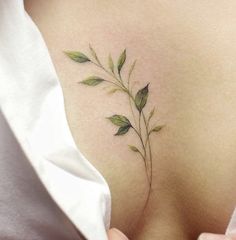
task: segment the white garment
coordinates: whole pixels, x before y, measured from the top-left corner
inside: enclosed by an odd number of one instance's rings
[[[89,240],[106,240],[106,230],[109,226],[110,218],[110,194],[108,186],[103,178],[99,173],[85,158],[76,146],[71,135],[66,118],[62,91],[53,65],[46,46],[39,31],[36,26],[25,12],[23,0],[0,0],[0,110],[8,122],[20,145],[23,150],[50,194],[55,201],[72,221]]]
[[[235,235],[236,233],[236,207],[235,209],[232,216],[230,221],[226,230],[226,235]]]

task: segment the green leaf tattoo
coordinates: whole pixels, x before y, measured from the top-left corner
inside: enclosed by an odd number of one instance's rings
[[[119,88],[114,88],[112,89],[107,93],[112,94],[118,91],[123,91]]]
[[[132,151],[137,152],[139,152],[138,148],[132,145],[129,145],[129,147]]]
[[[110,117],[107,118],[113,123],[113,124],[120,127],[115,135],[117,136],[126,134],[132,126],[130,122],[125,116],[119,115],[114,115]]]
[[[99,84],[104,81],[105,81],[105,80],[99,77],[93,76],[91,76],[82,81],[78,83],[80,83],[90,86],[95,86]]]
[[[119,75],[120,75],[121,70],[126,60],[126,49],[125,49],[120,56],[118,60],[117,67]]]
[[[116,136],[123,135],[127,133],[129,131],[130,127],[130,126],[127,125],[127,126],[120,127],[115,135]]]
[[[87,56],[80,52],[72,51],[67,51],[65,52],[68,57],[74,61],[80,63],[89,62],[90,60]]]
[[[157,126],[152,129],[151,129],[150,133],[154,132],[158,132],[165,126],[161,125],[159,126]]]
[[[148,121],[150,121],[153,116],[155,112],[155,107],[154,107],[149,114]]]
[[[129,120],[125,116],[119,115],[114,115],[110,117],[107,118],[114,124],[114,125],[122,127],[127,126],[131,126],[131,124]]]
[[[135,105],[139,112],[141,113],[143,108],[144,108],[147,102],[148,94],[148,88],[149,84],[148,83],[145,87],[138,91],[135,97]]]
[[[114,126],[118,127],[117,132],[113,135],[118,136],[122,136],[128,133],[131,128],[138,138],[140,146],[128,145],[129,149],[133,152],[139,154],[144,163],[147,178],[149,185],[149,196],[152,186],[152,179],[153,171],[152,167],[153,161],[151,141],[151,137],[152,133],[158,133],[165,126],[163,125],[155,124],[154,127],[150,127],[155,112],[155,108],[154,106],[147,116],[144,111],[147,104],[149,92],[149,83],[145,86],[137,91],[136,95],[134,97],[132,87],[130,87],[130,80],[136,66],[136,59],[130,66],[127,76],[123,78],[121,71],[126,62],[126,49],[121,53],[117,61],[116,67],[110,53],[107,60],[108,66],[107,68],[102,64],[95,51],[90,44],[89,46],[91,58],[81,52],[75,51],[69,51],[65,52],[69,58],[78,63],[83,63],[88,62],[99,69],[107,75],[106,79],[98,76],[91,76],[79,82],[80,83],[89,86],[95,86],[104,82],[113,88],[108,93],[123,92],[128,97],[130,108],[132,115],[132,119],[128,119],[126,116],[119,114],[115,114],[107,118]]]
[[[110,69],[113,74],[114,72],[114,63],[112,58],[110,54],[109,55],[108,59],[108,63],[109,69]]]

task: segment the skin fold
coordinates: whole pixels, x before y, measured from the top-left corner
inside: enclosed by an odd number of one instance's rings
[[[69,124],[76,143],[84,155],[103,175],[110,186],[112,197],[112,226],[121,230],[131,239],[142,240],[155,239],[195,240],[201,232],[211,232],[223,234],[235,205],[236,193],[235,189],[236,175],[236,94],[236,47],[235,43],[236,37],[236,2],[232,0],[211,1],[171,0],[162,1],[154,0],[144,1],[72,0],[68,1],[58,0],[30,0],[25,2],[26,9],[41,31],[47,45],[58,74],[65,98],[65,106]],[[133,74],[134,85],[137,90],[149,83],[149,97],[146,109],[151,110],[152,106],[156,106],[155,119],[166,126],[157,134],[152,136],[153,160],[153,184],[148,206],[143,210],[148,193],[148,185],[142,160],[126,146],[137,141],[137,137],[130,131],[126,136],[113,136],[117,128],[105,118],[117,113],[130,115],[128,100],[122,93],[117,93],[113,96],[109,95],[101,84],[92,88],[77,83],[93,73],[106,77],[100,70],[88,64],[80,65],[70,60],[62,51],[77,50],[89,54],[89,43],[93,46],[105,64],[109,53],[117,59],[123,50],[127,48],[127,63],[131,64],[137,58],[137,65]],[[127,74],[128,69],[124,68],[122,73]]]

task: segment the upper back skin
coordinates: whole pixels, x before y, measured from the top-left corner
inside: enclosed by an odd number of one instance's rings
[[[213,1],[171,0],[162,1],[156,0],[143,1],[111,0],[72,0],[68,1],[58,0],[30,0],[25,2],[26,9],[41,31],[47,45],[58,74],[63,90],[68,121],[74,138],[79,148],[87,158],[102,174],[110,186],[112,197],[112,225],[124,231],[130,238],[148,240],[156,239],[195,240],[200,232],[214,232],[223,233],[236,202],[236,193],[234,189],[236,178],[236,46],[236,2],[232,0]],[[145,109],[147,114],[155,106],[156,111],[153,117],[158,123],[165,126],[157,133],[151,135],[150,139],[153,151],[153,181],[151,194],[147,207],[143,210],[148,192],[148,185],[143,162],[139,155],[128,148],[128,144],[138,144],[137,137],[131,128],[127,134],[120,136],[114,136],[117,127],[105,118],[115,114],[120,114],[131,118],[128,98],[121,92],[107,94],[106,82],[93,87],[83,85],[77,83],[91,75],[107,76],[102,70],[88,63],[79,64],[67,57],[64,51],[80,51],[88,55],[90,55],[89,43],[106,66],[109,53],[117,60],[122,51],[126,48],[126,62],[121,73],[127,76],[131,63],[137,58],[136,66],[132,76],[135,92],[150,83],[148,99]]]

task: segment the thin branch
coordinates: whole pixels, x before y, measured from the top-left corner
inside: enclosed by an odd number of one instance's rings
[[[151,146],[150,141],[149,134],[149,130],[147,126],[147,121],[144,113],[142,110],[142,115],[144,122],[147,136],[147,140],[148,144],[149,152],[150,168],[150,189],[152,185],[153,166],[153,163]]]

